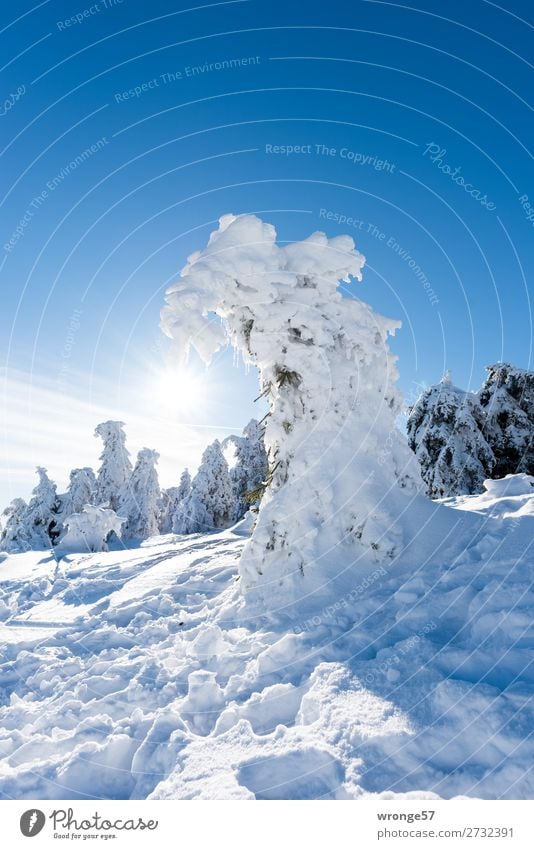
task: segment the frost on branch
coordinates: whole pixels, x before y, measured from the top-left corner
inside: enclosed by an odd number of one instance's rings
[[[386,339],[400,324],[380,316],[354,296],[342,297],[338,285],[360,279],[364,260],[349,235],[330,239],[320,232],[301,242],[278,247],[274,227],[253,216],[226,215],[204,249],[191,256],[178,281],[167,292],[161,327],[175,342],[177,354],[184,361],[192,346],[206,363],[227,340],[259,369],[261,389],[270,404],[264,438],[270,462],[269,483],[260,507],[257,524],[241,560],[240,568],[244,589],[259,586],[268,593],[281,585],[283,596],[299,597],[313,585],[320,587],[363,558],[373,562],[392,559],[405,542],[397,518],[420,483],[417,464],[394,423],[402,402],[394,385],[397,373]],[[377,462],[387,442],[387,462]]]

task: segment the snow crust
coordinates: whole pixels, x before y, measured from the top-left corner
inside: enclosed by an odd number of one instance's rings
[[[534,521],[534,478],[523,475],[487,482],[484,493],[429,505],[430,513],[412,512],[414,543],[396,563],[368,563],[342,593],[322,607],[301,602],[298,613],[254,614],[240,592],[237,565],[251,525],[249,516],[233,530],[205,535],[155,537],[136,549],[55,558],[45,551],[4,555],[0,565],[0,794],[2,798],[308,799],[477,797],[522,799],[534,797],[533,689],[532,544]]]

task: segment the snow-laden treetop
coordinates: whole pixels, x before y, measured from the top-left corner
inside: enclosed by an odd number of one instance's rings
[[[386,339],[401,323],[376,315],[369,306],[355,298],[341,297],[340,281],[360,280],[365,258],[357,251],[351,236],[330,238],[319,232],[300,242],[278,246],[274,227],[251,215],[225,215],[204,249],[191,255],[178,281],[167,292],[161,327],[175,342],[177,356],[184,362],[191,346],[208,365],[215,350],[229,342],[259,369],[262,391],[271,403],[265,436],[270,462],[269,486],[261,505],[257,525],[240,564],[245,587],[272,582],[300,597],[303,576],[318,583],[330,579],[335,571],[329,552],[343,541],[362,547],[374,560],[394,556],[400,538],[397,532],[392,533],[387,494],[419,479],[411,453],[398,434],[394,422],[402,401],[393,385],[397,375]],[[381,451],[388,454],[388,463],[376,464]]]
[[[228,341],[227,332],[231,333],[232,341],[245,357],[251,354],[249,324],[253,314],[261,314],[263,323],[282,345],[286,342],[286,327],[280,326],[278,309],[273,312],[270,308],[298,292],[293,305],[293,315],[297,318],[299,310],[320,300],[330,307],[330,312],[336,312],[334,307],[342,298],[336,291],[341,279],[349,282],[351,275],[360,280],[365,258],[356,250],[352,237],[344,236],[328,239],[324,233],[316,232],[304,241],[283,246],[276,245],[276,228],[251,215],[238,216],[226,215],[220,219],[219,229],[211,234],[207,247],[191,255],[181,274],[181,280],[166,291],[167,306],[162,313],[162,326],[165,332],[174,339],[178,351],[185,357],[190,346],[194,347],[203,360],[208,364],[213,353]],[[226,328],[214,319],[213,312],[228,321]],[[270,352],[275,339],[271,337],[265,342]],[[237,322],[233,317],[237,310],[239,314]]]

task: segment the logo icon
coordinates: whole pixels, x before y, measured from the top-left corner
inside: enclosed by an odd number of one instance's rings
[[[20,819],[20,828],[23,835],[27,837],[33,837],[40,833],[44,826],[46,821],[45,813],[37,809],[30,809],[23,813]]]

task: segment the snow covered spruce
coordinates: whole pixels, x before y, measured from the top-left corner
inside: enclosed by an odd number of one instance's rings
[[[453,386],[448,372],[439,383],[425,390],[409,412],[407,427],[410,446],[418,458],[428,494],[433,498],[479,493],[483,490],[484,481],[489,478],[502,478],[509,474],[522,473],[534,475],[534,373],[503,363],[487,367],[488,375],[478,392],[466,392]]]
[[[204,249],[191,256],[178,281],[167,291],[161,326],[174,341],[178,358],[184,363],[192,346],[206,363],[228,341],[259,370],[261,391],[271,405],[264,430],[271,470],[254,531],[241,559],[240,570],[245,589],[263,585],[268,592],[282,584],[285,600],[302,595],[303,577],[308,587],[324,585],[351,561],[361,558],[378,562],[391,560],[405,543],[398,518],[420,487],[419,467],[394,422],[402,403],[394,384],[398,373],[386,340],[400,324],[374,313],[370,307],[353,296],[341,297],[340,281],[360,280],[364,259],[348,235],[330,239],[318,232],[301,242],[278,246],[274,227],[253,216],[224,216]],[[380,465],[375,460],[388,442],[388,462]]]
[[[189,534],[225,528],[241,519],[254,501],[268,472],[261,428],[255,420],[251,420],[241,436],[232,435],[225,442],[236,446],[234,464],[230,470],[218,440],[206,448],[200,467],[193,481],[187,468],[182,473],[179,485],[161,491],[156,466],[159,456],[156,451],[146,448],[139,450],[134,468],[129,459],[123,422],[108,421],[96,426],[95,435],[103,440],[103,451],[97,477],[89,466],[71,470],[68,491],[61,495],[43,467],[38,467],[39,482],[28,505],[22,498],[17,498],[4,510],[0,550],[12,552],[58,547],[58,552],[106,550],[109,541],[136,544],[154,535],[169,533]],[[254,496],[250,502],[245,497],[250,490]]]

